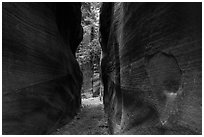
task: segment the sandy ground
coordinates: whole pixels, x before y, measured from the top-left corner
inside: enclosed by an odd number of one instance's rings
[[[74,119],[74,120],[69,123],[61,128],[52,133],[52,135],[108,135],[108,132],[107,119],[104,113],[103,109],[103,105],[99,98],[100,97],[98,97],[94,98],[82,99],[82,107],[81,111]]]

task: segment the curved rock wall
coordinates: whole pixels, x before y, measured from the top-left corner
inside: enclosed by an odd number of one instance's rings
[[[3,3],[2,6],[3,37],[2,41],[3,65],[3,91],[2,96],[3,102],[2,115],[2,128],[3,134],[48,134],[60,124],[73,118],[79,109],[81,101],[80,93],[82,82],[82,74],[74,54],[76,49],[82,38],[83,34],[81,24],[81,3]]]
[[[202,69],[202,3],[103,3],[101,10],[100,19],[101,47],[102,45],[103,55],[101,67],[102,71],[102,77],[104,88],[104,101],[105,109],[109,119],[110,133],[115,134],[202,134]]]

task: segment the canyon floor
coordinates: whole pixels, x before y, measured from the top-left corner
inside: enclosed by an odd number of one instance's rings
[[[54,132],[53,131],[52,135],[108,135],[108,131],[107,118],[103,110],[103,105],[102,101],[100,101],[99,97],[94,98],[82,99],[82,108],[80,113],[69,123],[58,129]]]

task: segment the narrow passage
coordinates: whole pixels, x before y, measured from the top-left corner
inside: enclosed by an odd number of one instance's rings
[[[64,126],[58,129],[51,134],[55,135],[107,135],[108,133],[107,119],[104,112],[103,107],[103,103],[100,99],[101,94],[102,90],[102,86],[100,78],[100,66],[101,48],[99,42],[99,14],[101,2],[83,2],[82,5],[82,25],[84,32],[83,39],[77,50],[76,54],[76,58],[79,63],[81,70],[83,74],[83,83],[81,91],[82,102],[82,106],[81,111],[73,120]]]

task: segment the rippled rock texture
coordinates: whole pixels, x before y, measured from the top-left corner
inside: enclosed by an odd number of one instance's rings
[[[110,130],[111,134],[201,134],[202,130],[202,40],[202,7],[201,3],[103,3],[100,16],[100,23],[101,43],[103,52],[102,67],[102,76],[104,88],[104,103],[106,112],[108,115]]]
[[[2,127],[3,134],[48,134],[53,130],[61,123],[72,119],[79,109],[81,102],[80,92],[82,83],[82,74],[75,58],[75,52],[78,45],[82,39],[83,33],[81,25],[81,3],[2,3],[3,40],[2,52],[3,54],[3,91],[2,95],[3,101],[2,118],[3,122]]]

